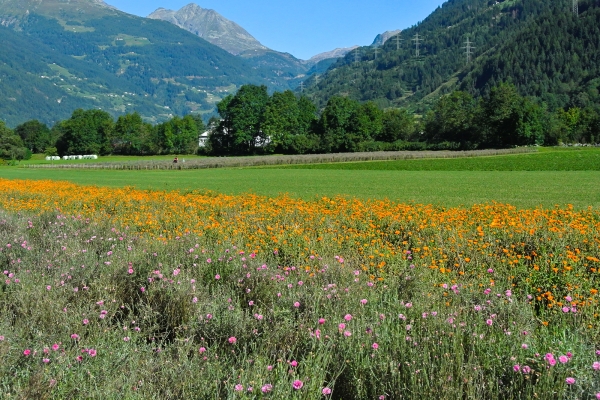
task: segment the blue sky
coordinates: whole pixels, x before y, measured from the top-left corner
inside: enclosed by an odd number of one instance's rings
[[[370,45],[377,34],[390,30],[407,28],[422,20],[445,1],[439,0],[313,0],[296,1],[292,0],[199,0],[195,2],[203,8],[213,9],[225,17],[239,24],[264,45],[275,50],[292,53],[296,58],[307,59],[316,54],[340,47],[348,47],[354,45]],[[191,2],[191,0],[104,0],[122,11],[145,17],[159,7],[176,10]]]

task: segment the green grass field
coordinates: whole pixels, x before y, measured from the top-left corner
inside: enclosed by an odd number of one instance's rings
[[[293,197],[311,199],[316,197],[341,195],[363,198],[386,198],[399,201],[454,206],[498,201],[525,208],[571,204],[577,208],[600,207],[600,149],[544,149],[538,154],[531,154],[460,159],[405,160],[401,161],[328,164],[285,167],[167,171],[119,171],[97,170],[31,169],[12,167],[0,167],[0,177],[11,179],[42,179],[65,180],[81,184],[117,187],[132,186],[143,189],[178,190],[210,190],[226,194],[253,193],[269,196],[275,196],[286,193]]]
[[[542,149],[537,153],[470,158],[407,160],[320,164],[287,166],[287,168],[310,169],[353,170],[392,170],[415,171],[600,171],[600,149],[589,147],[587,148],[548,148]]]

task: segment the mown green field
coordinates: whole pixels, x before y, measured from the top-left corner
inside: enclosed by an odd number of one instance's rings
[[[209,190],[228,194],[253,193],[269,196],[275,196],[286,193],[293,197],[308,199],[324,196],[332,197],[338,195],[378,199],[385,198],[401,201],[449,206],[468,205],[497,201],[525,208],[571,204],[577,208],[600,207],[600,149],[543,149],[539,154],[531,154],[461,159],[406,160],[400,161],[328,164],[285,167],[167,171],[116,171],[98,170],[32,169],[13,167],[0,167],[0,177],[12,179],[42,179],[65,180],[81,184],[117,187],[132,186],[143,189],[182,190]]]
[[[319,164],[305,165],[291,165],[286,168],[307,169],[358,170],[392,170],[415,171],[600,171],[600,149],[592,147],[579,148],[543,148],[536,153],[470,158],[439,159],[406,160]]]

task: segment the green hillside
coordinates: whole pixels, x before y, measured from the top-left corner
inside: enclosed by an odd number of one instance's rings
[[[137,111],[148,121],[156,122],[178,115],[194,112],[204,114],[213,112],[215,103],[244,83],[265,84],[274,91],[288,88],[288,82],[267,69],[254,66],[190,33],[166,22],[141,18],[104,7],[90,0],[65,3],[56,1],[27,4],[17,8],[22,2],[11,1],[0,2],[0,21],[11,28],[1,27],[0,58],[0,91],[5,96],[0,105],[0,117],[11,126],[35,118],[49,124],[68,117],[75,108],[100,108],[114,115]]]
[[[382,107],[407,107],[418,112],[426,111],[440,95],[459,89],[468,91],[475,95],[485,94],[492,87],[501,81],[512,80],[518,87],[522,95],[539,97],[549,102],[551,107],[564,107],[582,92],[587,92],[592,102],[597,95],[598,57],[600,53],[598,8],[600,4],[597,0],[579,1],[579,18],[571,14],[571,1],[514,0],[498,1],[476,0],[452,0],[446,2],[422,22],[404,31],[398,37],[392,37],[380,48],[362,47],[352,52],[332,65],[326,73],[306,80],[307,92],[321,107],[333,96],[340,95],[363,101],[374,101]],[[466,46],[471,47],[471,61],[467,63]]]

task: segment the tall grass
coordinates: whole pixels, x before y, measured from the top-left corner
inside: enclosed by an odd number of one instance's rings
[[[19,191],[21,183],[2,187],[0,221],[0,259],[4,275],[0,288],[0,398],[126,398],[130,399],[247,398],[338,399],[461,398],[510,399],[535,398],[593,399],[600,390],[600,333],[598,315],[600,216],[596,212],[565,209],[520,211],[500,204],[453,209],[324,199],[320,202],[302,202],[287,198],[266,199],[255,196],[183,195],[174,209],[167,194],[129,191],[139,208],[108,193],[93,198],[95,188],[76,187],[59,212],[50,191],[38,192],[40,183],[30,183],[29,190]],[[162,212],[151,225],[155,231],[134,223],[136,215],[152,216],[162,204]],[[199,228],[196,218],[206,222]]]

